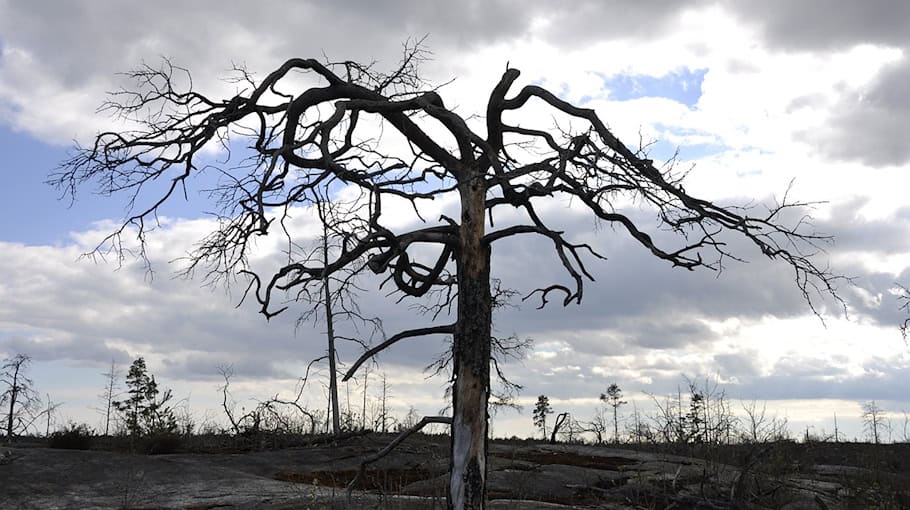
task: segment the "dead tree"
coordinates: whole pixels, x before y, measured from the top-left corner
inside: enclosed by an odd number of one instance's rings
[[[873,400],[862,404],[862,417],[864,428],[868,432],[868,437],[872,440],[875,445],[881,442],[883,432],[889,427],[886,411]]]
[[[112,358],[109,372],[101,373],[105,378],[105,385],[103,391],[98,397],[102,403],[102,407],[95,409],[104,416],[104,436],[109,436],[110,430],[110,425],[114,408],[113,403],[120,395],[119,379],[121,372]]]
[[[327,346],[327,353],[329,368],[329,397],[331,409],[331,414],[332,431],[335,436],[339,435],[341,431],[340,425],[339,404],[337,386],[337,362],[335,326],[335,314],[333,310],[333,303],[331,287],[331,277],[330,273],[324,273],[322,281],[322,293],[321,297],[325,315]],[[321,247],[322,262],[326,265],[329,261],[329,236],[326,212],[323,205],[327,202],[320,200],[316,202],[318,213],[323,226],[323,233]]]
[[[356,277],[362,264],[353,262],[334,273],[325,272],[322,278],[321,289],[314,295],[310,293],[312,289],[304,287],[297,296],[298,301],[308,302],[311,306],[298,318],[298,326],[305,321],[318,322],[321,310],[326,329],[327,349],[326,357],[329,368],[328,378],[329,406],[332,432],[336,437],[341,434],[340,410],[338,391],[338,365],[337,342],[343,340],[357,343],[366,351],[369,342],[363,339],[339,334],[336,329],[336,323],[342,322],[352,325],[360,332],[360,328],[369,328],[368,340],[382,330],[379,318],[367,317],[362,314],[355,298],[355,291],[360,289],[356,283]],[[323,265],[331,263],[333,253],[342,249],[349,219],[356,216],[365,205],[357,202],[348,203],[337,198],[333,200],[317,188],[309,197],[322,229],[316,249],[303,255],[304,260],[319,260]]]
[[[387,380],[387,376],[383,372],[381,380],[381,390],[379,404],[380,406],[379,415],[374,422],[374,428],[382,433],[386,433],[388,430],[388,407],[387,407],[389,395]]]
[[[568,412],[564,412],[557,415],[551,432],[550,439],[550,444],[556,444],[557,440],[557,435],[559,431],[566,422],[570,417]]]
[[[289,410],[307,418],[310,425],[309,434],[315,434],[317,425],[316,417],[300,402],[308,380],[310,370],[314,364],[323,358],[317,358],[309,363],[304,376],[298,380],[293,400],[280,398],[278,394],[269,399],[257,401],[256,405],[249,411],[240,414],[236,412],[236,403],[230,391],[230,380],[234,374],[232,365],[223,365],[216,368],[224,380],[224,384],[218,388],[222,395],[222,408],[228,420],[235,435],[255,435],[263,432],[266,426],[270,425],[272,431],[291,432],[293,428],[291,420],[283,411]]]
[[[617,139],[594,110],[576,107],[540,86],[526,85],[513,92],[520,71],[508,67],[490,92],[482,121],[448,108],[439,92],[420,79],[416,70],[424,52],[409,46],[399,67],[387,74],[354,62],[323,63],[314,59],[291,58],[261,80],[238,68],[235,95],[222,100],[194,91],[187,73],[166,61],[160,68],[142,67],[132,73],[138,87],[115,93],[102,109],[127,118],[131,127],[99,134],[92,143],[78,148],[51,179],[66,193],[92,181],[105,193],[129,193],[135,207],[95,252],[145,255],[144,242],[160,206],[177,195],[182,198],[190,177],[213,165],[202,150],[220,142],[235,162],[217,165],[224,178],[211,193],[222,210],[219,227],[191,253],[187,274],[201,269],[213,280],[234,278],[240,271],[251,279],[247,294],[257,300],[266,319],[283,312],[304,289],[316,295],[326,276],[348,269],[384,274],[401,299],[434,297],[443,317],[451,309],[454,316],[449,323],[425,324],[390,336],[367,354],[374,354],[403,340],[429,335],[453,335],[453,403],[449,505],[455,508],[483,508],[485,495],[491,342],[490,249],[499,241],[516,236],[538,236],[549,241],[570,282],[544,282],[525,297],[537,296],[542,307],[557,295],[564,305],[582,301],[585,280],[594,280],[585,264],[604,256],[558,229],[558,218],[545,215],[539,204],[564,199],[586,210],[591,218],[624,232],[650,254],[677,268],[720,270],[726,260],[735,259],[726,242],[732,234],[748,241],[763,255],[788,264],[804,297],[818,291],[833,293],[836,277],[812,258],[828,238],[812,231],[802,215],[806,204],[785,199],[765,211],[721,205],[687,193],[675,164],[657,165],[640,149],[634,151]],[[329,262],[303,257],[290,241],[285,264],[275,268],[251,268],[247,258],[253,238],[274,232],[294,238],[284,221],[317,193],[343,188],[367,206],[363,213],[348,216],[342,245]],[[427,200],[451,198],[459,205],[455,217],[426,218],[417,228],[398,228],[386,212],[389,203],[405,201],[418,216]],[[655,225],[644,225],[622,209],[626,203],[654,211]],[[520,122],[514,120],[531,102],[550,109],[554,114]],[[247,158],[237,162],[238,137],[248,141]],[[124,242],[126,236],[136,236],[139,245]],[[149,197],[142,192],[161,189],[162,193]],[[565,121],[553,127],[554,115]],[[664,232],[658,239],[648,231]]]
[[[0,395],[0,405],[4,405],[6,411],[4,431],[8,442],[18,433],[25,431],[43,414],[40,410],[42,405],[38,394],[34,388],[34,383],[26,374],[31,361],[30,356],[19,354],[6,360],[0,368],[0,382],[6,387]]]

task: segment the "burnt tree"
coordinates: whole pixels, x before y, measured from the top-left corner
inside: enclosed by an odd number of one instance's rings
[[[26,375],[31,364],[31,357],[22,354],[18,354],[5,360],[0,367],[0,382],[5,388],[0,395],[0,405],[7,410],[4,427],[6,441],[11,441],[16,434],[27,432],[33,423],[44,413],[40,411],[41,405],[40,396],[34,388],[34,381]],[[48,405],[47,413],[51,412],[53,408]]]
[[[369,342],[355,336],[345,336],[338,332],[335,324],[346,323],[354,326],[358,333],[367,334],[363,329],[369,329],[369,339],[382,331],[380,318],[363,316],[356,300],[356,291],[362,290],[357,284],[356,279],[363,265],[361,261],[351,261],[347,267],[333,273],[325,272],[320,289],[304,287],[295,297],[296,301],[312,305],[299,316],[298,326],[305,321],[320,322],[320,316],[326,327],[327,350],[324,357],[328,362],[329,371],[328,375],[329,405],[332,433],[338,437],[341,433],[340,410],[338,392],[338,342],[342,340],[360,345],[366,351]],[[321,232],[315,248],[302,254],[302,259],[317,261],[322,264],[329,264],[335,253],[341,251],[351,221],[363,213],[364,204],[356,200],[350,202],[330,197],[316,188],[308,199],[312,201],[310,207],[316,214],[316,219],[321,226]]]
[[[545,217],[538,204],[567,198],[597,220],[626,233],[652,255],[682,269],[718,269],[731,256],[724,241],[730,234],[746,239],[764,255],[788,263],[804,296],[816,291],[833,292],[834,275],[811,258],[827,237],[808,231],[799,217],[789,224],[785,212],[800,212],[806,204],[784,201],[753,217],[748,209],[720,205],[688,194],[674,165],[655,166],[642,149],[631,149],[617,139],[594,110],[574,106],[541,87],[529,84],[513,90],[520,71],[508,67],[490,92],[483,118],[466,117],[447,106],[439,92],[418,78],[417,67],[424,53],[410,46],[397,69],[387,74],[353,62],[323,63],[313,59],[290,59],[261,80],[238,68],[237,94],[221,100],[193,91],[187,73],[165,61],[161,68],[142,67],[132,73],[137,88],[115,93],[103,108],[129,120],[129,128],[99,134],[91,144],[78,147],[51,180],[69,194],[88,181],[96,183],[102,193],[128,193],[135,208],[98,249],[124,253],[126,236],[137,236],[141,247],[161,205],[183,194],[189,178],[213,166],[204,149],[220,142],[236,161],[240,138],[247,141],[246,160],[216,165],[223,178],[211,193],[221,210],[219,226],[192,251],[188,273],[203,267],[210,278],[229,278],[241,273],[249,277],[248,295],[256,299],[266,319],[285,311],[299,295],[318,295],[327,277],[348,269],[382,274],[403,299],[433,299],[441,317],[454,307],[454,320],[446,324],[430,323],[391,335],[368,352],[369,356],[406,339],[428,335],[452,335],[453,401],[449,505],[454,508],[484,507],[491,348],[491,246],[508,237],[530,235],[546,238],[567,275],[569,284],[545,282],[527,295],[539,298],[541,307],[557,295],[564,305],[582,301],[585,280],[594,280],[584,263],[603,256],[554,227],[558,219]],[[294,237],[284,221],[319,193],[331,198],[343,190],[366,207],[348,216],[340,247],[327,259],[305,256],[289,241],[284,265],[266,270],[249,267],[247,256],[254,238],[272,233]],[[386,211],[389,204],[406,201],[418,217],[428,200],[453,197],[458,215],[424,219],[416,228],[395,227]],[[565,120],[554,128],[553,117],[520,122],[515,120],[531,101]],[[621,209],[626,203],[652,209],[658,222],[644,227]],[[659,228],[677,234],[669,244],[659,243],[646,231]],[[160,193],[149,198],[144,191],[156,186]]]

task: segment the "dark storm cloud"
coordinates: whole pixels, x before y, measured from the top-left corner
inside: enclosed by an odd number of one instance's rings
[[[851,360],[842,355],[827,356],[823,353],[786,357],[777,362],[766,375],[761,375],[757,353],[746,351],[737,353],[718,354],[713,357],[714,363],[706,374],[681,365],[678,360],[640,371],[642,375],[650,376],[651,380],[647,387],[632,381],[620,380],[620,386],[627,390],[643,390],[656,395],[675,395],[678,387],[685,391],[687,379],[702,387],[706,375],[711,385],[718,377],[728,381],[717,385],[729,400],[790,400],[835,399],[863,401],[874,400],[887,400],[904,401],[906,397],[904,389],[910,381],[910,367],[900,359],[872,359],[863,364],[861,373],[853,373],[847,368]]]
[[[3,244],[4,259],[2,292],[16,299],[5,300],[0,315],[6,331],[21,331],[0,342],[1,349],[28,353],[41,360],[65,359],[102,363],[109,362],[112,357],[120,363],[139,355],[159,355],[170,361],[168,374],[188,379],[217,375],[217,365],[234,363],[247,368],[253,359],[260,363],[308,361],[324,350],[318,336],[305,331],[299,336],[294,333],[294,316],[277,317],[267,328],[250,303],[235,310],[238,299],[198,287],[200,282],[160,277],[175,268],[160,258],[153,258],[154,267],[159,270],[159,277],[150,281],[140,264],[128,260],[118,272],[115,266],[104,264],[94,265],[84,260],[76,262],[78,250]],[[249,370],[258,374],[284,375],[267,367]],[[177,362],[172,359],[186,357],[191,361]]]
[[[161,374],[185,380],[217,380],[222,381],[221,369],[225,369],[237,379],[295,379],[303,374],[291,373],[286,369],[276,366],[281,360],[270,359],[263,357],[250,356],[244,352],[231,353],[221,350],[214,352],[202,353],[179,357],[164,357]]]
[[[901,208],[883,218],[868,220],[858,213],[870,200],[863,198],[857,198],[834,207],[829,218],[815,223],[818,230],[834,236],[835,242],[828,253],[842,265],[835,268],[838,273],[851,277],[854,284],[841,286],[841,295],[847,302],[851,315],[871,321],[884,328],[895,328],[903,321],[905,314],[899,307],[899,303],[891,291],[898,284],[906,284],[910,279],[910,268],[906,268],[898,275],[869,268],[856,259],[857,255],[884,257],[899,255],[910,252],[910,208]]]
[[[569,388],[562,388],[568,380],[553,380],[547,389],[564,399],[581,395],[596,396],[597,388],[614,379],[626,391],[646,391],[657,396],[674,395],[679,388],[685,393],[688,380],[703,388],[706,376],[709,386],[717,384],[717,390],[723,392],[727,400],[791,400],[836,399],[861,401],[878,400],[906,401],[905,389],[910,382],[910,369],[905,362],[898,359],[873,359],[863,365],[861,374],[850,373],[846,367],[849,361],[843,356],[827,357],[823,355],[793,357],[780,360],[767,375],[760,375],[755,359],[755,352],[715,355],[715,364],[708,374],[681,365],[678,361],[651,369],[642,369],[637,373],[651,378],[647,385],[621,377],[606,377],[594,375],[568,384]],[[727,382],[718,382],[718,376]]]
[[[870,203],[871,198],[857,197],[838,204],[832,208],[830,217],[822,221],[816,221],[817,228],[835,237],[835,249],[842,252],[851,251],[888,255],[910,252],[910,207],[902,207],[887,217],[869,220],[858,213],[864,207]]]
[[[856,268],[860,270],[855,280],[855,287],[847,287],[843,293],[850,306],[850,313],[852,318],[869,320],[879,326],[897,331],[898,326],[907,318],[907,313],[900,308],[901,304],[897,297],[890,291],[898,285],[906,285],[910,280],[910,268],[906,269],[900,274],[896,276],[890,273],[865,271],[860,268]]]
[[[845,96],[834,108],[828,127],[800,134],[801,139],[811,144],[824,155],[835,160],[857,161],[875,167],[905,164],[910,158],[910,143],[907,133],[910,128],[910,94],[906,85],[910,82],[910,60],[905,56],[898,61],[888,65],[872,82],[867,90]]]
[[[640,2],[593,2],[580,6],[539,1],[420,2],[416,1],[372,2],[361,0],[349,2],[320,1],[300,2],[263,1],[254,5],[247,2],[193,2],[167,8],[150,2],[70,2],[62,5],[52,1],[17,2],[0,0],[0,47],[9,52],[0,62],[0,111],[7,115],[6,122],[54,143],[66,143],[99,128],[94,124],[74,121],[74,117],[88,116],[106,92],[128,85],[125,77],[115,75],[146,63],[155,67],[164,56],[193,73],[195,89],[208,93],[233,90],[222,80],[236,62],[261,77],[291,57],[308,57],[376,63],[377,70],[392,70],[400,59],[403,42],[428,36],[424,46],[432,52],[432,61],[423,67],[424,78],[442,83],[451,79],[458,65],[471,65],[467,57],[473,50],[502,41],[514,41],[528,35],[539,20],[555,19],[546,38],[558,46],[570,47],[605,37],[648,36],[658,19],[668,19],[675,12],[668,1],[642,8]],[[49,95],[61,102],[44,107]],[[623,22],[615,22],[618,12],[623,12]]]
[[[718,373],[739,378],[750,378],[759,375],[760,371],[759,359],[757,353],[752,351],[744,352],[717,354],[713,356],[714,362],[716,365]]]
[[[73,360],[91,360],[100,362],[106,360],[121,364],[130,362],[130,353],[118,348],[112,348],[88,338],[47,338],[47,336],[37,333],[32,335],[12,336],[0,340],[0,350],[10,355],[21,353],[26,354],[36,361],[52,361],[64,359]]]
[[[597,281],[586,282],[583,302],[563,307],[557,297],[541,310],[534,309],[541,303],[534,295],[526,301],[515,299],[516,308],[504,308],[495,313],[495,328],[502,333],[543,338],[562,338],[580,352],[602,356],[638,353],[649,350],[681,349],[691,345],[706,347],[721,338],[702,321],[721,322],[731,318],[759,321],[767,317],[787,319],[812,313],[793,278],[793,271],[784,261],[767,259],[753,246],[735,236],[729,236],[727,249],[748,262],[728,261],[720,274],[706,269],[691,271],[679,270],[654,257],[622,231],[605,228],[595,232],[590,220],[575,216],[554,228],[566,231],[569,238],[590,243],[609,259],[605,261],[588,258],[588,268]],[[903,316],[896,299],[889,291],[898,282],[910,282],[910,270],[899,276],[866,268],[856,255],[887,256],[910,252],[910,212],[902,208],[886,218],[868,220],[858,213],[869,201],[858,198],[835,207],[828,218],[807,225],[805,231],[831,235],[835,240],[814,258],[821,268],[831,263],[831,272],[853,278],[852,284],[845,280],[837,282],[839,293],[848,305],[851,320],[865,319],[880,327],[897,330]],[[504,285],[527,295],[534,289],[554,283],[570,284],[547,240],[525,237],[494,244],[492,275],[502,279]],[[841,304],[812,294],[813,303],[820,312],[831,317],[844,317]],[[664,232],[651,230],[652,238],[663,247],[678,246],[679,240]],[[650,215],[643,213],[631,215],[641,226],[649,223]],[[745,203],[734,198],[723,203]],[[601,332],[589,336],[582,332]]]
[[[544,3],[540,13],[548,18],[549,24],[544,31],[546,39],[556,46],[571,47],[614,39],[635,38],[654,40],[672,31],[672,23],[683,9],[711,4],[706,0],[690,0],[686,1],[660,0],[646,2],[586,0],[569,4]]]
[[[768,315],[790,317],[804,314],[809,310],[792,279],[792,272],[784,262],[766,260],[753,246],[734,236],[725,239],[731,252],[746,259],[748,263],[728,261],[722,274],[704,268],[693,271],[680,270],[655,257],[621,230],[605,228],[595,234],[591,219],[576,216],[571,223],[561,223],[557,228],[575,240],[591,243],[607,260],[588,259],[589,269],[597,281],[585,283],[585,294],[581,305],[571,304],[564,309],[556,298],[542,312],[524,313],[540,303],[534,296],[522,304],[520,323],[527,327],[547,329],[569,325],[573,328],[595,329],[616,327],[620,319],[641,318],[631,329],[647,330],[655,333],[636,337],[643,343],[659,342],[672,345],[688,342],[694,333],[684,328],[667,326],[681,323],[683,317],[722,320],[730,317],[757,318]],[[557,283],[570,283],[548,243],[539,239],[523,238],[494,246],[493,274],[503,279],[505,285],[527,294],[536,287]],[[681,240],[662,230],[647,229],[655,242],[666,249],[679,248]],[[650,225],[654,217],[650,213],[641,212],[630,216],[640,225]],[[679,334],[679,340],[661,338],[657,331],[662,329]],[[502,314],[504,320],[515,312],[505,309]],[[710,260],[712,254],[705,252],[705,260]]]
[[[844,51],[861,44],[870,44],[901,49],[905,56],[882,70],[867,89],[844,97],[833,109],[833,115],[821,130],[802,134],[802,138],[813,145],[826,157],[836,160],[858,161],[874,167],[905,164],[910,158],[910,147],[906,135],[910,127],[910,98],[906,85],[910,76],[910,60],[906,56],[910,44],[910,3],[903,0],[879,0],[858,2],[850,0],[809,0],[796,2],[785,0],[762,1],[735,0],[727,4],[744,22],[759,27],[766,44],[774,49],[787,52]]]
[[[640,310],[626,315],[604,315],[600,317],[603,322],[597,330],[578,329],[574,320],[569,329],[565,329],[565,323],[557,320],[548,326],[555,329],[545,336],[560,339],[570,344],[573,351],[584,355],[605,356],[627,355],[664,350],[684,349],[690,346],[707,346],[719,339],[718,335],[702,322],[699,316],[694,314],[687,316],[669,308],[649,308],[645,303]],[[600,316],[596,308],[588,310],[589,314]]]
[[[712,330],[700,322],[688,320],[660,320],[650,315],[641,315],[636,320],[621,324],[629,336],[632,345],[647,349],[661,349],[680,348],[692,344],[708,344],[718,337]]]
[[[143,61],[154,65],[163,55],[192,70],[198,88],[204,91],[225,85],[215,81],[227,75],[232,63],[246,64],[261,76],[291,57],[310,56],[378,62],[378,68],[389,69],[397,63],[403,41],[430,35],[427,44],[437,59],[425,69],[429,79],[444,81],[452,78],[452,64],[479,47],[533,35],[566,50],[614,39],[633,38],[653,40],[672,32],[675,20],[684,9],[706,7],[711,2],[696,0],[685,2],[584,1],[571,3],[501,1],[439,2],[393,1],[311,2],[191,2],[174,11],[149,2],[45,2],[1,2],[4,15],[0,20],[0,46],[29,53],[27,57],[8,56],[0,64],[0,86],[6,85],[0,105],[14,124],[30,122],[21,110],[40,101],[38,91],[81,92],[100,101],[104,90],[116,89],[114,73],[132,69]],[[720,3],[744,22],[756,26],[770,47],[783,51],[839,51],[865,42],[904,48],[910,39],[910,4],[899,0],[866,2],[813,0],[804,2],[750,2],[738,0]],[[903,136],[910,124],[910,110],[902,86],[910,72],[906,59],[883,74],[862,98],[847,98],[837,106],[827,130],[807,137],[826,157],[861,161],[873,165],[900,164],[910,159],[910,150]],[[69,122],[54,129],[16,125],[47,137],[52,130],[60,144],[72,139],[79,125]],[[65,115],[51,122],[66,122]]]
[[[844,49],[863,43],[903,46],[910,38],[910,4],[902,0],[872,0],[859,2],[852,0],[804,0],[795,2],[790,0],[770,0],[758,2],[747,0],[734,0],[721,3],[740,16],[743,21],[758,26],[770,46],[790,50],[835,50]]]
[[[254,5],[244,2],[193,2],[168,11],[156,3],[107,1],[63,4],[48,1],[4,2],[4,21],[0,21],[0,38],[6,45],[26,48],[54,70],[65,83],[74,87],[99,72],[105,75],[134,66],[142,59],[155,59],[162,55],[204,66],[228,67],[232,61],[280,60],[294,56],[320,56],[323,50],[333,59],[395,59],[404,40],[430,35],[429,47],[444,52],[451,48],[468,49],[525,35],[536,19],[553,18],[553,43],[571,44],[564,37],[584,33],[590,38],[612,37],[653,27],[656,19],[672,16],[677,2],[664,1],[642,7],[640,2],[588,2],[581,5],[555,5],[549,2],[505,1],[432,2],[405,1],[377,2],[358,0],[341,2],[327,1],[294,2],[266,1]],[[231,54],[241,48],[252,54]],[[621,17],[623,22],[610,23]]]
[[[826,398],[862,401],[877,400],[906,401],[906,389],[910,383],[910,367],[900,363],[881,360],[867,364],[862,375],[851,375],[838,365],[824,359],[801,358],[777,365],[771,375],[753,379],[735,389],[736,393],[744,398],[777,399],[813,399]]]

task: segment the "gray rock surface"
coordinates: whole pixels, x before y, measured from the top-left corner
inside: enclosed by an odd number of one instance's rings
[[[245,453],[141,455],[103,451],[56,450],[36,447],[0,449],[0,509],[247,509],[365,508],[408,509],[444,508],[447,477],[446,441],[420,438],[366,469],[349,501],[345,486],[355,477],[362,457],[380,449],[389,438],[361,438],[339,445],[324,445]],[[582,445],[490,444],[488,491],[491,510],[594,508],[616,510],[630,508],[829,508],[847,508],[844,497],[850,490],[849,476],[871,476],[869,470],[824,464],[797,474],[758,475],[751,471],[740,481],[741,472],[732,466],[692,458]],[[757,500],[755,496],[772,492],[775,499]]]

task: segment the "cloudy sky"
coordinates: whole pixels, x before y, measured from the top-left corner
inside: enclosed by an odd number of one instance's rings
[[[511,379],[525,386],[520,399],[529,407],[538,394],[548,394],[555,409],[588,419],[607,385],[616,381],[638,405],[647,406],[648,396],[674,393],[684,376],[717,378],[730,399],[761,400],[798,429],[832,432],[834,412],[849,436],[861,436],[860,403],[875,400],[894,414],[896,430],[910,404],[910,356],[897,328],[902,319],[894,282],[910,283],[910,213],[905,196],[910,186],[910,92],[910,4],[901,0],[851,1],[587,1],[554,3],[529,1],[415,2],[194,2],[167,9],[160,3],[121,1],[0,1],[0,356],[31,355],[36,389],[64,405],[61,417],[97,424],[96,405],[111,360],[123,367],[143,355],[161,383],[189,402],[199,418],[218,417],[218,365],[233,364],[238,400],[291,392],[307,361],[322,354],[323,324],[296,324],[293,312],[267,323],[250,305],[237,306],[240,288],[201,288],[198,280],[172,279],[180,257],[211,228],[205,195],[195,189],[163,210],[162,226],[149,239],[153,278],[138,263],[79,259],[124,216],[125,199],[100,197],[88,186],[71,202],[43,182],[76,140],[84,142],[115,121],[95,111],[108,92],[126,84],[121,72],[166,58],[191,70],[197,91],[229,98],[234,85],[224,79],[236,63],[262,76],[292,56],[371,61],[389,69],[396,64],[404,41],[425,36],[433,57],[422,69],[428,81],[446,83],[442,96],[464,116],[482,112],[489,92],[508,64],[523,71],[518,84],[539,83],[566,99],[596,110],[615,132],[635,146],[640,134],[654,141],[655,160],[678,149],[680,164],[693,165],[685,190],[725,204],[772,203],[792,184],[791,197],[819,203],[812,212],[814,228],[837,238],[820,260],[855,281],[841,288],[848,314],[820,301],[824,323],[812,314],[784,265],[770,263],[745,244],[737,248],[748,263],[729,263],[723,273],[677,271],[654,259],[619,231],[595,227],[591,219],[555,204],[562,228],[598,246],[609,260],[590,262],[595,278],[580,306],[551,306],[541,311],[519,300],[496,316],[497,333],[533,339],[534,349],[523,362],[506,364]],[[386,373],[396,409],[434,413],[443,407],[444,378],[428,378],[421,370],[446,348],[442,338],[407,341],[383,355],[368,384],[373,395],[376,374]],[[526,293],[538,285],[528,273],[554,284],[565,277],[535,241],[517,240],[497,245],[492,271],[510,287]],[[360,299],[366,311],[382,317],[388,330],[429,320],[391,302],[368,280]],[[504,414],[496,418],[495,435],[531,433],[530,410]],[[315,380],[306,396],[313,407],[322,407],[324,390]],[[362,386],[349,388],[355,401]]]

